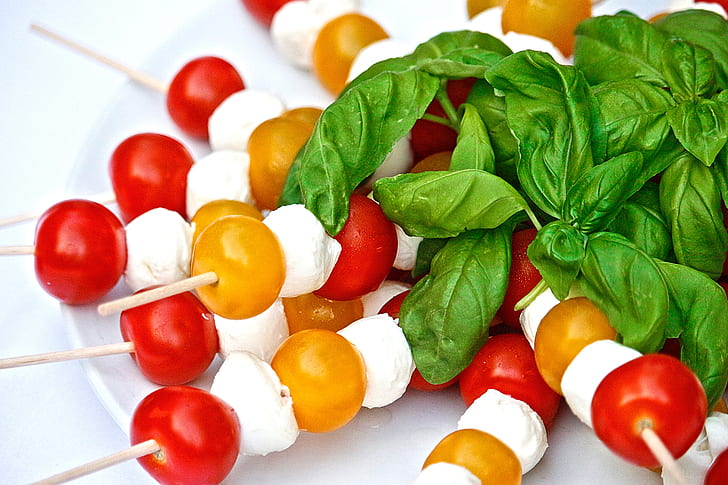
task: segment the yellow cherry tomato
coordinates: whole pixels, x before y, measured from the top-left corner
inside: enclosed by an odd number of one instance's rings
[[[338,331],[363,316],[363,305],[360,299],[335,301],[310,293],[295,297],[282,299],[290,334],[309,328],[321,328],[333,331]]]
[[[476,429],[461,429],[448,435],[437,444],[425,461],[423,469],[431,464],[442,462],[463,466],[480,479],[483,484],[516,485],[521,484],[522,471],[520,462],[514,452],[504,443],[490,434]]]
[[[291,119],[309,124],[314,126],[322,113],[322,109],[315,107],[300,107],[298,108],[290,109],[281,114],[281,118]]]
[[[589,299],[582,297],[562,301],[553,307],[543,318],[537,330],[534,343],[535,358],[538,369],[547,384],[557,393],[562,394],[561,385],[561,380],[566,369],[577,354],[587,345],[595,341],[608,339],[613,340],[616,336],[616,331],[610,324],[606,316]]]
[[[227,319],[238,319],[249,318],[262,312],[272,305],[278,297],[285,278],[285,263],[284,254],[275,234],[261,221],[251,217],[234,215],[221,218],[209,225],[199,236],[192,252],[191,275],[194,276],[213,271],[219,280],[215,283],[197,288],[197,293],[202,302],[212,311]]]
[[[442,151],[429,155],[418,162],[410,169],[410,173],[419,173],[427,171],[443,171],[448,170],[451,162],[452,155],[452,151]]]
[[[506,0],[467,0],[467,9],[468,17],[472,19],[474,17],[478,14],[490,8],[503,5]]]
[[[300,429],[316,433],[333,431],[347,424],[357,413],[363,402],[367,382],[364,362],[358,350],[346,339],[333,331],[322,329],[308,329],[293,334],[286,339],[277,350],[271,362],[272,367],[278,375],[282,383],[288,387],[293,401],[293,410]]]
[[[323,26],[318,35],[314,45],[312,56],[313,72],[324,87],[334,95],[338,95],[345,87],[351,66],[359,51],[370,44],[389,37],[379,24],[367,16],[357,13],[349,13],[333,19]]]
[[[512,31],[535,36],[551,41],[554,45],[566,57],[571,56],[575,40],[574,30],[578,24],[591,16],[591,0],[506,0],[503,8],[502,21],[502,28],[504,33]]]
[[[249,174],[251,191],[256,204],[260,209],[274,210],[277,206],[278,200],[283,189],[290,167],[298,152],[310,136],[314,126],[308,123],[291,118],[276,117],[262,123],[251,133],[248,143],[248,151],[250,158]]]
[[[192,240],[194,244],[202,231],[213,222],[222,217],[232,215],[242,215],[252,217],[263,221],[263,216],[257,208],[250,204],[235,200],[221,199],[209,202],[200,207],[191,219],[191,223],[194,224],[194,232]]]

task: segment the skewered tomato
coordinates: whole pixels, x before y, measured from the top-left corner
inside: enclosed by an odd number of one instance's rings
[[[528,259],[527,252],[528,246],[536,238],[537,229],[531,228],[514,232],[512,236],[511,257],[511,264],[508,284],[502,305],[497,312],[507,325],[517,329],[521,328],[519,320],[521,311],[514,310],[515,305],[533,289],[542,278],[539,272]]]
[[[276,12],[285,4],[292,0],[242,0],[243,4],[257,22],[267,28],[270,27],[273,18]]]
[[[640,466],[653,467],[660,464],[642,439],[642,433],[645,428],[650,428],[656,433],[674,457],[681,457],[696,440],[702,430],[707,414],[707,399],[701,383],[691,370],[676,358],[663,354],[647,354],[624,364],[608,374],[599,385],[592,400],[592,419],[595,433],[612,451],[626,460]]]
[[[223,59],[211,56],[207,56],[194,59],[183,66],[173,79],[168,89],[166,101],[168,112],[175,123],[187,134],[194,137],[208,139],[208,120],[216,108],[233,93],[243,90],[245,85],[239,73],[230,63]]]
[[[503,8],[502,21],[502,27],[504,34],[511,31],[536,36],[550,41],[567,57],[571,55],[575,40],[574,30],[581,21],[591,17],[591,0],[553,0],[546,2],[539,0],[506,0]]]
[[[470,365],[460,373],[460,393],[465,403],[469,405],[489,389],[494,389],[526,403],[539,415],[547,428],[553,423],[561,401],[561,396],[549,387],[539,372],[533,350],[525,337],[521,334],[510,334],[506,333],[490,337],[476,355]]]
[[[121,333],[125,341],[134,342],[134,351],[132,355],[144,375],[151,381],[161,385],[177,385],[187,383],[200,376],[209,366],[218,351],[218,338],[212,313],[190,292],[185,292],[123,311],[120,316]]]
[[[487,9],[502,5],[505,0],[467,0],[467,7],[468,17],[472,19],[473,17]]]
[[[350,197],[349,217],[343,228],[334,238],[342,245],[342,251],[332,272],[325,284],[315,293],[326,298],[336,300],[352,300],[377,289],[387,276],[394,262],[397,250],[397,241],[396,230],[393,223],[387,219],[379,205],[374,201],[362,195],[355,194]]]
[[[342,427],[354,417],[362,405],[366,388],[366,372],[363,360],[357,349],[347,340],[337,333],[323,329],[308,329],[293,334],[283,342],[272,359],[271,365],[280,378],[281,382],[289,388],[293,403],[294,413],[300,429],[312,432],[328,432]]]
[[[490,434],[480,430],[472,429],[461,429],[448,435],[439,442],[424,462],[423,469],[432,463],[444,462],[463,466],[480,479],[483,484],[516,485],[521,484],[521,464],[514,452],[505,444]]]
[[[562,301],[556,305],[544,316],[537,330],[534,345],[535,356],[538,369],[548,385],[561,395],[561,380],[566,369],[577,354],[587,345],[598,340],[615,340],[616,332],[609,322],[606,316],[590,301],[583,297],[579,297]]]
[[[335,331],[340,330],[363,316],[363,305],[360,299],[348,300],[330,300],[311,293],[295,297],[282,299],[290,334],[309,328],[320,328]]]
[[[111,181],[122,220],[127,222],[152,209],[160,207],[177,212],[186,219],[186,199],[187,175],[194,162],[190,153],[179,141],[164,135],[152,133],[142,133],[131,136],[118,145],[111,157],[109,167]]]
[[[716,457],[708,470],[705,478],[704,485],[726,485],[728,482],[728,449],[726,449]]]
[[[35,256],[34,261],[36,277],[42,288],[47,292],[65,303],[72,304],[89,303],[99,299],[114,287],[123,273],[127,258],[125,232],[121,222],[112,212],[102,205],[91,201],[75,199],[60,202],[52,206],[42,214],[37,223],[35,235]]]
[[[155,440],[160,448],[158,452],[138,458],[138,462],[156,480],[165,485],[211,485],[221,483],[232,469],[237,459],[241,441],[241,433],[239,421],[233,408],[219,398],[204,390],[183,386],[162,387],[145,397],[136,408],[132,417],[130,432],[131,445],[135,445],[150,440]]]
[[[218,282],[197,288],[197,293],[205,305],[215,313],[225,318],[232,319],[250,318],[269,308],[278,297],[285,278],[285,261],[283,252],[275,234],[261,221],[247,216],[228,216],[217,220],[201,233],[193,249],[190,274],[194,276],[213,271],[217,276]]]
[[[193,245],[203,230],[205,229],[216,220],[229,215],[240,215],[252,217],[259,220],[263,221],[263,216],[257,208],[250,204],[235,200],[222,199],[209,202],[198,209],[192,218],[190,223],[194,224]]]
[[[328,22],[320,31],[315,42],[312,53],[313,71],[318,79],[326,89],[335,95],[339,94],[345,86],[351,66],[359,51],[368,45],[388,37],[388,35],[379,24],[367,16],[357,13],[349,13],[336,18]]]

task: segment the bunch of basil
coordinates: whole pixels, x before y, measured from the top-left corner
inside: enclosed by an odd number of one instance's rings
[[[650,24],[627,12],[590,19],[579,25],[573,66],[558,65],[548,54],[533,51],[515,52],[490,35],[468,31],[443,33],[417,47],[411,55],[380,62],[354,80],[323,113],[311,137],[294,161],[280,204],[303,202],[333,235],[346,223],[350,193],[375,171],[398,140],[405,136],[435,98],[444,105],[449,118],[440,121],[457,129],[458,137],[449,171],[401,175],[376,181],[373,192],[387,216],[411,235],[423,237],[414,274],[424,275],[401,305],[400,323],[410,344],[418,370],[431,383],[447,382],[467,366],[487,338],[489,324],[502,302],[508,281],[512,231],[529,220],[539,231],[527,254],[544,279],[530,297],[548,286],[560,300],[575,292],[589,297],[608,317],[622,343],[645,353],[660,350],[666,338],[680,338],[682,360],[697,373],[712,403],[721,396],[728,381],[728,298],[714,279],[720,277],[728,243],[720,205],[728,196],[728,23],[718,15],[702,11],[683,11]],[[445,85],[449,79],[478,78],[465,104],[457,112],[446,97]]]

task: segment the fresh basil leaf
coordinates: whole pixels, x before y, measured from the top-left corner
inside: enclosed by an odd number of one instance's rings
[[[544,212],[556,218],[560,216],[567,191],[580,176],[597,162],[602,162],[606,148],[606,134],[598,128],[598,109],[587,84],[580,72],[571,66],[560,66],[548,54],[534,51],[522,51],[507,57],[486,73],[486,79],[497,89],[505,94],[508,124],[519,142],[520,160],[517,167],[518,175],[523,190]]]
[[[516,188],[521,184],[517,181],[516,168],[516,161],[518,157],[518,142],[512,133],[506,119],[506,110],[504,98],[495,94],[493,87],[483,79],[476,81],[472,87],[466,102],[476,108],[486,126],[493,150],[496,162],[496,174],[504,178]]]
[[[679,102],[693,100],[708,93],[712,93],[715,85],[715,66],[712,54],[708,50],[679,39],[670,39],[665,45],[662,52],[663,71],[673,96]]]
[[[586,255],[587,237],[573,226],[562,221],[553,221],[539,230],[534,240],[527,249],[528,258],[537,269],[557,299],[562,300],[568,296],[570,290],[580,271],[581,264]]]
[[[410,55],[386,59],[378,62],[369,67],[368,69],[360,74],[346,85],[339,96],[340,96],[363,82],[368,80],[384,72],[402,72],[413,69],[417,61],[411,53]]]
[[[444,32],[437,35],[425,42],[417,46],[413,54],[414,59],[421,64],[429,60],[441,58],[459,50],[466,49],[477,49],[498,54],[502,57],[510,55],[512,51],[506,44],[492,35],[480,32],[467,30]]]
[[[659,191],[658,185],[652,182],[648,182],[631,198],[625,204],[618,212],[608,229],[627,238],[640,249],[655,259],[666,260],[672,258],[672,241],[670,232],[666,221],[660,210]]]
[[[641,152],[630,152],[618,156],[592,168],[583,174],[568,191],[562,219],[587,233],[595,232],[604,229],[610,224],[626,201],[639,190],[643,184],[642,177],[643,158]]]
[[[311,136],[297,156],[299,165],[298,178],[305,206],[315,214],[329,233],[335,235],[341,230],[348,216],[349,197],[353,190],[380,165],[397,141],[409,132],[417,119],[421,117],[439,89],[439,79],[427,74],[409,70],[402,72],[385,71],[361,83],[344,93],[322,113]]]
[[[667,91],[640,80],[631,79],[627,80],[606,82],[593,87],[592,91],[599,103],[607,132],[608,142],[607,158],[612,158],[621,154],[633,151],[641,151],[645,158],[643,178],[648,179],[664,170],[672,160],[662,156],[661,150],[670,143],[671,130],[665,114],[675,103],[671,95]]]
[[[487,131],[482,119],[475,108],[465,102],[460,108],[462,113],[459,133],[457,139],[457,143],[453,151],[449,170],[472,169],[484,170],[495,173],[495,157]]]
[[[438,76],[450,78],[462,78],[471,77],[482,78],[486,70],[503,58],[503,54],[485,50],[481,48],[462,48],[450,52],[434,59],[425,59],[417,63],[417,68],[422,71]]]
[[[718,89],[728,89],[728,41],[728,23],[718,14],[704,10],[692,9],[672,13],[654,23],[655,28],[668,37],[681,39],[708,50],[712,53],[716,64],[716,79]]]
[[[658,262],[658,267],[666,282],[670,296],[670,303],[679,317],[682,331],[679,337],[682,348],[681,353],[681,360],[693,370],[702,383],[705,390],[711,407],[721,398],[728,382],[728,302],[723,288],[704,274],[682,265]]]
[[[613,16],[599,16],[584,20],[577,27],[574,54],[574,65],[583,72],[590,84],[597,84],[607,81],[629,79],[639,79],[663,87],[667,84],[662,72],[661,51],[667,37],[646,21],[632,15],[615,15]]]
[[[278,206],[290,205],[303,203],[303,195],[302,195],[299,183],[299,172],[300,164],[299,159],[295,159],[289,168],[289,171],[285,183],[278,201]]]
[[[660,195],[661,207],[670,227],[675,255],[678,262],[703,272],[713,278],[718,278],[721,274],[728,244],[728,234],[725,229],[721,207],[721,197],[710,170],[689,154],[685,153],[681,158],[670,166],[663,174],[660,181]]]
[[[662,348],[669,307],[669,298],[666,285],[654,260],[625,238],[617,234],[604,232],[590,235],[578,282],[585,296],[597,305],[606,315],[618,334],[618,338],[622,343],[643,353],[655,352]]]
[[[440,249],[444,247],[448,240],[444,238],[440,239],[429,239],[427,238],[422,240],[418,246],[415,265],[412,271],[412,276],[416,278],[429,272],[430,270],[432,260]]]
[[[503,300],[508,281],[511,255],[510,247],[512,227],[503,226],[497,229],[470,231],[448,241],[433,259],[430,273],[416,283],[402,304],[399,321],[412,350],[416,366],[425,379],[434,384],[446,382],[458,374],[468,365],[487,338],[490,323]]]
[[[728,105],[708,99],[699,98],[692,101],[684,101],[667,111],[667,118],[675,135],[685,149],[706,165],[711,165],[728,140]]]
[[[486,171],[472,169],[455,171],[431,171],[419,173],[408,173],[378,180],[374,185],[374,197],[380,204],[386,216],[404,229],[407,234],[428,238],[439,238],[452,237],[470,229],[490,229],[500,226],[515,214],[522,211],[529,211],[527,203],[517,191],[502,179]]]

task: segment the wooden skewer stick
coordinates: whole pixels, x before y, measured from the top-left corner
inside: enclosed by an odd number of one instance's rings
[[[29,255],[34,254],[35,247],[31,245],[24,245],[19,246],[10,246],[0,247],[0,255]]]
[[[26,366],[95,357],[121,354],[134,352],[134,346],[133,342],[125,342],[88,347],[84,348],[22,356],[10,358],[0,359],[0,369],[12,368]]]
[[[125,74],[130,78],[139,83],[163,94],[167,93],[169,86],[165,83],[146,74],[117,62],[95,51],[73,41],[64,36],[50,30],[37,24],[31,24],[31,30],[44,35],[62,44],[71,49],[95,60]]]
[[[159,444],[152,439],[137,444],[127,449],[85,464],[36,482],[30,485],[55,485],[65,483],[71,480],[81,477],[126,461],[138,458],[161,451]]]
[[[690,485],[684,474],[674,458],[661,439],[650,426],[645,426],[641,432],[641,437],[647,446],[661,465],[664,471],[671,475],[679,485]]]
[[[36,219],[41,216],[43,212],[36,211],[4,218],[0,218],[0,227],[2,227],[19,223],[34,219]],[[115,195],[112,193],[103,193],[91,197],[87,197],[88,200],[94,201],[103,204],[107,204],[115,202]]]
[[[97,309],[99,315],[106,316],[171,296],[193,290],[202,286],[213,284],[218,282],[218,277],[216,273],[212,272],[207,272],[166,285],[155,288],[139,293],[101,304]]]

